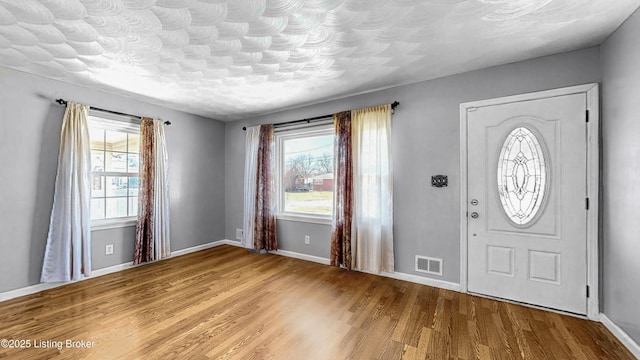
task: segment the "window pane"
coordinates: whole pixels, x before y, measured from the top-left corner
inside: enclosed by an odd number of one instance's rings
[[[137,216],[138,201],[138,197],[130,197],[129,200],[129,216]]]
[[[139,178],[137,177],[129,177],[128,180],[128,188],[129,186],[128,192],[129,196],[137,196],[138,194],[138,190]]]
[[[106,196],[105,195],[105,188],[104,184],[105,178],[104,176],[93,175],[92,178],[92,192],[91,194],[93,198],[97,198]]]
[[[498,161],[497,174],[498,191],[503,208],[510,220],[519,225],[524,225],[532,221],[540,209],[545,193],[547,176],[545,158],[538,137],[526,127],[520,127],[513,130],[507,137],[502,148]]]
[[[90,117],[91,159],[92,176],[91,183],[92,194],[91,211],[91,219],[100,219],[119,218],[137,215],[139,157],[139,148],[140,136],[136,133],[131,135],[131,131],[136,131],[137,126],[122,126],[117,122],[95,116]]]
[[[91,149],[102,150],[104,150],[104,130],[102,129],[90,127],[89,133],[90,137],[90,145]]]
[[[332,214],[333,202],[333,191],[317,191],[311,190],[307,192],[286,192],[285,197],[285,212],[295,212],[315,214],[330,215]]]
[[[104,219],[105,214],[105,204],[104,199],[92,199],[91,202],[91,219]]]
[[[126,156],[128,157],[127,166],[128,164],[128,169],[127,171],[131,173],[138,173],[139,171],[139,155],[130,153]]]
[[[92,150],[91,153],[91,165],[92,171],[104,171],[104,151]]]
[[[283,140],[284,170],[282,181],[285,193],[284,200],[284,211],[314,214],[331,215],[333,207],[333,157],[334,135],[318,135],[301,138]]]
[[[120,177],[106,176],[106,196],[108,197],[123,196],[127,196],[128,181],[128,177]]]
[[[128,134],[128,152],[133,153],[139,153],[140,142],[140,138],[139,134]]]
[[[106,172],[127,172],[127,153],[119,153],[111,152],[107,151],[105,154],[106,158]]]
[[[116,151],[123,152],[127,152],[127,133],[122,132],[110,131],[105,131],[106,139],[106,150]]]
[[[117,198],[106,198],[106,218],[123,217],[127,217],[127,198],[125,197]]]

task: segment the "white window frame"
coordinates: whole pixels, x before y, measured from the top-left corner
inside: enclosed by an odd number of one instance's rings
[[[94,110],[89,111],[89,128],[93,127],[96,122],[100,124],[97,126],[110,131],[116,131],[129,133],[140,134],[140,119],[133,117],[122,116]],[[137,216],[126,216],[126,217],[95,219],[91,220],[91,231],[126,227],[135,226],[137,222]],[[99,172],[105,176],[116,176],[129,177],[132,173],[110,172]],[[93,178],[93,170],[92,175]]]
[[[284,220],[313,223],[330,225],[332,222],[332,214],[327,215],[284,211],[285,204],[284,177],[285,166],[284,163],[284,141],[288,140],[304,138],[315,136],[331,135],[335,137],[335,132],[333,124],[329,123],[330,124],[314,126],[312,129],[306,128],[293,129],[279,132],[276,130],[275,136],[276,154],[276,175],[275,184],[276,188],[275,195],[277,198],[277,205],[276,218],[279,220]]]

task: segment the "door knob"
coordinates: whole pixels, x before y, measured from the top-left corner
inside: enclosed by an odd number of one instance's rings
[[[480,216],[479,215],[477,212],[472,212],[471,214],[471,218],[476,219]]]

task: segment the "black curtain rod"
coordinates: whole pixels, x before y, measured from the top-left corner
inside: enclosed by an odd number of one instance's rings
[[[311,121],[333,117],[334,114],[326,114],[328,115],[317,116],[315,117],[296,120],[285,122],[278,123],[274,124],[274,128],[275,127],[300,123],[310,123]],[[398,101],[394,101],[391,105],[392,110],[396,108],[400,103]],[[246,131],[246,127],[241,128]]]
[[[140,119],[142,119],[142,117],[141,116],[133,115],[115,111],[99,108],[91,106],[92,107],[89,108],[94,110],[108,113],[118,115],[132,117]],[[67,101],[63,99],[56,99],[55,102],[61,105],[66,105]],[[165,121],[164,124],[167,125],[171,125],[171,121]]]

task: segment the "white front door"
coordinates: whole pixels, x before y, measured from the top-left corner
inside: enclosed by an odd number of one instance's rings
[[[579,314],[587,314],[587,246],[588,148],[586,114],[587,103],[586,93],[527,99],[466,108],[467,135],[467,289],[471,292]]]

